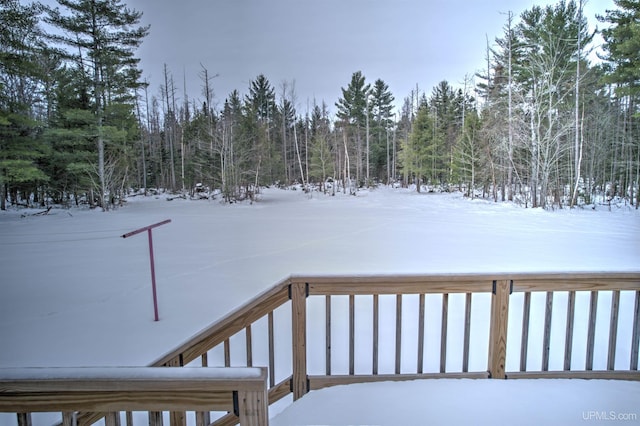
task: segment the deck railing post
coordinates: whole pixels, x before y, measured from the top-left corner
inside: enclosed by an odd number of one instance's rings
[[[307,287],[306,283],[300,282],[292,282],[290,287],[292,318],[292,385],[293,399],[296,400],[302,397],[308,391],[307,380],[306,325],[306,303]]]
[[[263,391],[240,391],[238,396],[240,405],[239,410],[239,415],[240,425],[245,426],[260,426],[268,424],[268,399],[266,387]]]
[[[490,335],[489,342],[488,365],[488,371],[491,378],[498,379],[504,379],[506,376],[505,372],[506,356],[507,333],[509,302],[509,298],[511,290],[511,280],[500,280],[493,283],[493,291],[491,303]]]

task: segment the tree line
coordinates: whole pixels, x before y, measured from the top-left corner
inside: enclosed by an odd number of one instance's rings
[[[400,111],[394,111],[394,96],[382,78],[369,82],[361,71],[354,72],[334,104],[314,100],[301,107],[293,80],[274,85],[262,74],[250,82],[246,95],[234,89],[218,109],[213,107],[215,76],[204,65],[200,71],[202,98],[192,99],[180,91],[167,64],[162,71],[164,84],[154,90],[142,80],[136,50],[150,29],[140,25],[141,12],[129,9],[119,0],[60,0],[54,9],[35,2],[25,6],[17,0],[0,0],[0,161],[1,209],[10,204],[35,205],[85,203],[108,210],[132,190],[145,192],[153,188],[184,192],[210,188],[228,202],[254,198],[261,186],[298,184],[304,190],[357,192],[357,188],[381,184],[411,186],[418,190],[460,190],[470,197],[479,196],[536,207],[572,206],[617,198],[639,207],[640,199],[640,146],[638,98],[640,79],[640,4],[633,0],[615,0],[616,8],[597,18],[608,26],[600,33],[604,40],[602,60],[594,65],[587,60],[596,33],[589,32],[581,1],[564,1],[545,7],[534,6],[516,18],[509,12],[502,34],[491,43],[487,39],[486,66],[455,88],[445,79],[428,93],[416,88],[404,97]]]

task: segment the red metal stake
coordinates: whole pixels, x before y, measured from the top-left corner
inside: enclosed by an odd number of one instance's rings
[[[154,308],[154,314],[155,322],[159,320],[157,299],[156,284],[155,275],[154,258],[153,249],[152,230],[148,228],[148,238],[150,258],[150,262],[152,285],[152,289]]]
[[[143,232],[147,230],[148,236],[150,263],[152,286],[152,291],[154,307],[154,320],[159,321],[158,307],[155,275],[154,256],[153,250],[152,229],[154,228],[171,222],[171,220],[169,219],[164,221],[138,229],[122,235],[122,238],[126,238],[137,234]]]

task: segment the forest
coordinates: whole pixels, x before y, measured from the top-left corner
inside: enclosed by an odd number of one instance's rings
[[[120,0],[57,0],[57,7],[11,0],[0,0],[0,209],[12,206],[87,205],[107,210],[119,205],[126,195],[163,191],[194,197],[218,197],[226,203],[255,198],[261,187],[275,185],[312,191],[356,193],[359,188],[380,185],[410,186],[419,191],[461,191],[467,196],[520,203],[523,207],[564,208],[616,200],[637,207],[640,203],[640,1],[615,0],[616,8],[597,18],[603,25],[600,35],[604,41],[598,62],[588,60],[596,33],[589,31],[581,0],[562,1],[545,7],[534,6],[518,16],[506,15],[502,34],[486,46],[486,66],[455,87],[445,79],[428,92],[393,94],[383,79],[369,80],[356,69],[337,100],[319,100],[300,110],[294,82],[273,83],[260,74],[245,87],[234,90],[214,109],[213,88],[215,71],[201,67],[202,97],[194,100],[180,94],[169,64],[164,66],[162,87],[152,87],[143,80],[136,52],[150,30],[141,24],[142,12],[130,9]],[[396,97],[403,100],[400,111],[393,110]]]

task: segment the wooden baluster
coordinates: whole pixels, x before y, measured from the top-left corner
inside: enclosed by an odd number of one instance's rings
[[[77,426],[77,416],[76,412],[63,412],[62,415],[62,425],[65,426]]]
[[[552,313],[553,305],[553,292],[546,292],[545,315],[544,326],[542,354],[542,371],[548,371],[549,367],[550,344],[551,332]]]
[[[230,341],[228,338],[224,340],[223,349],[224,347],[224,363],[225,367],[229,367],[231,366],[230,345]]]
[[[424,365],[424,348],[425,326],[425,294],[420,293],[419,298],[418,336],[418,348],[417,371],[418,374],[422,374]]]
[[[442,304],[441,327],[440,352],[440,373],[445,373],[446,369],[446,363],[447,341],[448,317],[448,308],[449,294],[445,292],[442,296]]]
[[[590,297],[589,323],[588,324],[586,356],[586,363],[585,370],[589,371],[593,369],[593,360],[595,337],[596,319],[598,299],[598,291],[592,291]]]
[[[331,376],[331,296],[326,294],[325,299],[325,371],[327,376]]]
[[[354,371],[355,345],[355,297],[352,293],[349,297],[349,375],[354,375]]]
[[[607,366],[607,370],[615,370],[615,357],[617,337],[618,321],[619,308],[620,298],[620,290],[616,290],[612,292],[612,296],[610,317],[609,340]]]
[[[120,418],[120,413],[118,412],[110,412],[105,414],[105,426],[119,426],[121,425]]]
[[[635,297],[634,314],[633,318],[632,337],[631,349],[630,366],[630,370],[638,370],[639,347],[640,345],[640,291],[636,291]]]
[[[528,340],[529,324],[530,316],[531,292],[524,292],[523,309],[523,314],[522,327],[521,340],[520,363],[520,371],[524,372],[526,370],[528,351]]]
[[[463,352],[463,359],[462,372],[468,372],[468,368],[470,352],[470,335],[471,315],[472,293],[466,293],[465,298],[465,314],[464,329]]]
[[[575,318],[575,298],[576,294],[575,291],[569,291],[568,297],[567,308],[566,330],[565,335],[564,369],[566,371],[571,370],[572,344],[573,344],[573,330]]]
[[[395,374],[400,374],[401,370],[401,356],[402,334],[402,294],[398,294],[396,297],[396,337],[395,360]]]
[[[378,375],[379,353],[379,295],[374,293],[373,298],[373,336],[372,350],[373,354],[372,367],[372,375]]]
[[[173,426],[186,426],[186,413],[183,411],[173,411],[171,412],[170,413],[170,425]],[[107,424],[106,426],[120,426],[119,422],[118,424],[112,425]]]
[[[17,413],[17,420],[18,426],[32,426],[32,422],[31,413]]]
[[[269,388],[275,387],[275,352],[274,329],[274,316],[273,311],[268,313],[268,326],[269,364]]]
[[[245,329],[246,351],[246,364],[249,368],[253,366],[252,355],[252,334],[251,325],[247,325]]]
[[[149,419],[149,426],[163,426],[163,413],[158,411],[153,411],[155,412],[150,412],[148,413]]]

